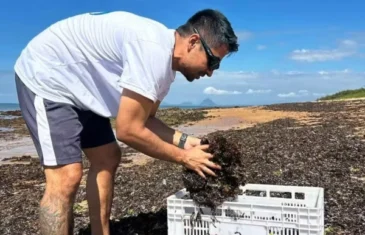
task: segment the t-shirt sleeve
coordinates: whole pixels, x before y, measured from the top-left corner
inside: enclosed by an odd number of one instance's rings
[[[126,43],[123,47],[123,71],[121,77],[121,85],[122,87],[133,91],[155,102],[166,96],[166,85],[170,82],[166,72],[171,68],[170,52],[165,49],[156,43],[142,40],[133,40]]]
[[[170,89],[170,84],[166,84],[165,88],[164,86],[163,88],[158,95],[158,99],[159,101],[163,101],[163,100],[167,95]]]

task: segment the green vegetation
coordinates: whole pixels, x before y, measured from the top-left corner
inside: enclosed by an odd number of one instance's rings
[[[361,89],[350,90],[346,90],[338,92],[334,94],[322,97],[318,99],[318,101],[329,100],[345,99],[358,98],[365,98],[365,88],[359,88]]]
[[[337,227],[330,226],[326,228],[325,229],[324,233],[325,235],[340,234],[340,229]]]

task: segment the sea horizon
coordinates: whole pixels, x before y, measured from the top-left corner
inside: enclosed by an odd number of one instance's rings
[[[0,111],[13,111],[20,110],[19,105],[19,103],[0,103]]]
[[[159,106],[161,109],[172,108],[191,109],[207,108],[222,107],[244,107],[253,106],[251,105],[245,105],[241,104],[233,105],[217,105],[219,104],[207,106],[201,105],[181,105],[175,104],[177,105],[171,104],[163,104]],[[13,111],[20,110],[19,103],[0,103],[0,111]]]
[[[263,103],[243,104],[224,104],[204,105],[197,105],[191,104],[193,105],[188,105],[180,104],[182,105],[176,104],[161,104],[160,107],[161,109],[172,108],[191,109],[212,108],[220,108],[241,107],[263,106],[270,105],[288,103],[297,103],[316,102],[312,100],[308,100],[310,101],[299,101],[287,102],[267,103]],[[9,111],[15,111],[20,110],[19,103],[0,103],[0,112]]]

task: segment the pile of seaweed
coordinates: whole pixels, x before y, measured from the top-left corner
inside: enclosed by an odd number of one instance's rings
[[[224,202],[224,201],[233,199],[240,193],[240,186],[245,184],[244,164],[241,149],[237,142],[230,138],[228,138],[218,132],[214,135],[208,136],[202,139],[202,144],[209,144],[208,152],[214,156],[211,161],[221,166],[222,169],[218,170],[213,170],[217,176],[212,176],[205,174],[206,178],[205,179],[196,173],[196,172],[189,169],[184,169],[182,177],[184,185],[189,194],[191,199],[199,206],[208,207],[214,210]]]

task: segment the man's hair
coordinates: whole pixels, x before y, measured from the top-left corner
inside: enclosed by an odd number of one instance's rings
[[[239,46],[237,42],[237,37],[234,32],[232,28],[231,24],[225,16],[220,12],[216,10],[209,9],[205,9],[198,12],[193,15],[186,23],[182,25],[177,28],[177,32],[183,37],[187,37],[194,33],[193,28],[196,28],[202,36],[208,45],[212,48],[217,48],[223,44],[228,46],[229,55],[230,54],[237,51]]]

